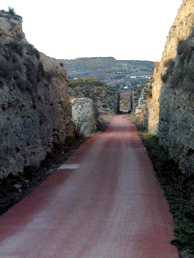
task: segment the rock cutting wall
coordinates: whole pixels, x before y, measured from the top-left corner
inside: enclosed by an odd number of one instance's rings
[[[139,123],[143,124],[147,129],[148,125],[148,108],[147,104],[148,100],[151,96],[152,84],[152,79],[149,79],[143,86],[141,89],[141,93],[138,94],[138,99],[136,100],[136,104],[134,109],[133,107],[133,114],[137,117],[138,123]]]
[[[136,108],[138,105],[138,101],[142,92],[144,85],[135,85],[137,86],[133,87],[133,89],[131,93],[131,102],[130,100],[131,104],[131,110],[134,114],[136,109]]]
[[[179,10],[172,27],[171,27],[163,53],[159,66],[155,67],[153,75],[152,92],[152,97],[148,101],[148,128],[150,133],[154,134],[158,134],[159,128],[159,119],[160,105],[159,100],[162,83],[161,77],[164,73],[168,66],[170,61],[175,59],[177,52],[177,47],[179,42],[186,39],[191,33],[193,29],[194,25],[194,4],[193,0],[184,0]]]
[[[169,154],[179,165],[183,172],[189,174],[194,172],[194,108],[194,30],[193,32],[188,38],[188,39],[180,43],[178,47],[178,54],[168,67],[163,77],[163,83],[161,89],[160,97],[159,130],[158,134],[160,139],[160,143],[169,149]]]
[[[21,17],[1,11],[0,16],[0,109],[0,177],[6,177],[9,173],[16,174],[23,171],[26,166],[39,166],[40,162],[45,159],[47,153],[51,152],[54,146],[64,145],[67,136],[73,136],[73,127],[71,119],[71,107],[69,103],[69,98],[67,90],[67,79],[66,70],[62,67],[54,60],[40,53],[30,44],[26,40],[22,28],[22,21]]]
[[[152,97],[148,99],[148,128],[150,133],[159,135],[160,143],[170,150],[169,151],[170,157],[174,159],[179,165],[183,172],[189,174],[194,172],[194,127],[193,129],[194,122],[194,50],[194,4],[193,0],[184,0],[172,27],[171,27],[161,61],[154,71],[152,87]]]
[[[97,78],[85,78],[87,79],[72,80],[72,81],[69,86],[69,94],[71,97],[80,98],[89,98],[93,100],[94,104],[95,111],[97,116],[103,113],[114,113],[114,114],[118,113],[119,109],[119,95],[118,91],[114,88],[109,87],[105,85],[103,81],[102,81]]]

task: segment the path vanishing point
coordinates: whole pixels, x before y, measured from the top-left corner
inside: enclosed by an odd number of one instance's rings
[[[0,258],[178,258],[177,248],[169,243],[173,238],[173,222],[168,205],[157,181],[151,164],[145,149],[137,135],[135,126],[120,115],[113,118],[107,130],[102,134],[88,140],[75,151],[70,158],[29,195],[10,209],[0,217]]]

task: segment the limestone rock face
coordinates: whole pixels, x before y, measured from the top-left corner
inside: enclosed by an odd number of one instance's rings
[[[148,94],[152,93],[151,92],[152,82],[152,80],[149,80],[143,87],[137,103],[137,105],[134,112],[136,116],[140,115],[146,106],[147,102]]]
[[[86,136],[96,131],[96,121],[94,108],[94,104],[92,99],[86,98],[75,98],[71,100],[72,108],[72,119],[75,126],[79,133],[80,133]]]
[[[194,121],[194,49],[194,4],[193,0],[184,0],[175,20],[173,25],[170,29],[168,39],[160,63],[155,68],[153,76],[152,91],[152,97],[148,101],[148,128],[150,133],[159,135],[160,143],[169,150],[170,157],[176,161],[183,172],[189,174],[193,173],[194,169],[194,127],[193,129]]]
[[[140,97],[142,90],[144,86],[142,85],[137,85],[134,87],[133,88],[131,95],[131,110],[134,114],[136,109],[136,108],[138,105],[138,101]]]
[[[22,29],[22,19],[20,16],[16,15],[12,15],[7,12],[3,11],[0,11],[0,31],[1,43],[10,41],[11,40],[24,40],[25,42],[25,36]]]
[[[160,97],[159,130],[158,134],[160,139],[161,144],[168,148],[170,155],[179,165],[183,172],[188,174],[193,173],[194,169],[194,137],[193,139],[194,131],[194,92],[194,30],[189,37],[179,45],[176,58],[171,62],[167,69],[163,78],[163,83],[161,89]]]
[[[148,108],[147,104],[148,100],[151,96],[152,84],[152,79],[149,79],[143,87],[137,103],[137,105],[134,111],[135,116],[139,118],[138,119],[139,123],[143,124],[147,129],[148,125]]]
[[[154,134],[158,134],[159,128],[159,117],[160,105],[159,100],[160,96],[160,92],[162,84],[161,76],[163,75],[170,61],[176,57],[177,51],[177,47],[179,42],[186,39],[191,33],[194,27],[194,5],[193,0],[183,0],[183,3],[180,8],[173,24],[170,30],[160,63],[154,70],[153,76],[152,91],[152,97],[148,101],[148,128],[150,133]]]
[[[30,44],[25,39],[22,30],[21,17],[8,14],[4,12],[0,12],[0,97],[0,154],[0,177],[6,177],[9,173],[16,174],[23,171],[26,166],[39,166],[40,162],[45,159],[47,153],[51,152],[54,146],[64,145],[67,136],[73,136],[73,125],[71,119],[71,107],[69,103],[69,98],[67,90],[67,79],[66,70],[58,64],[55,59],[52,59],[40,53]]]
[[[95,109],[96,115],[99,115],[105,113],[114,113],[112,114],[118,113],[119,109],[119,96],[118,91],[114,88],[109,87],[105,85],[103,81],[97,78],[93,78],[83,79],[80,78],[79,80],[71,80],[74,82],[70,82],[69,88],[69,92],[68,90],[70,96],[76,98],[89,98],[93,100]]]
[[[148,127],[148,112],[147,103],[148,97],[149,99],[151,95],[152,83],[152,79],[151,77],[145,84],[138,87],[137,86],[135,87],[134,88],[131,95],[131,108],[133,113],[136,117],[139,124],[140,123],[142,124],[146,127]]]

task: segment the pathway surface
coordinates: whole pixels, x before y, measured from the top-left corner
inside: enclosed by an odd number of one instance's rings
[[[152,166],[147,156],[145,149],[137,135],[135,126],[121,116],[115,116],[112,121],[107,131],[102,134],[87,141],[54,173],[35,190],[3,215],[0,219],[0,258],[179,258],[176,248],[170,244],[172,237],[172,229],[173,221],[168,210],[168,206],[163,196],[154,174]]]

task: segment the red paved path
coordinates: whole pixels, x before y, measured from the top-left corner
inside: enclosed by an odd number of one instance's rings
[[[64,163],[63,167],[53,174],[34,191],[11,209],[0,218],[0,258],[178,258],[177,249],[170,244],[171,237],[172,219],[168,211],[168,206],[164,199],[161,191],[154,175],[153,169],[147,156],[145,149],[137,136],[135,127],[128,121],[121,116],[116,116],[112,121],[107,131],[101,135],[87,141]]]

